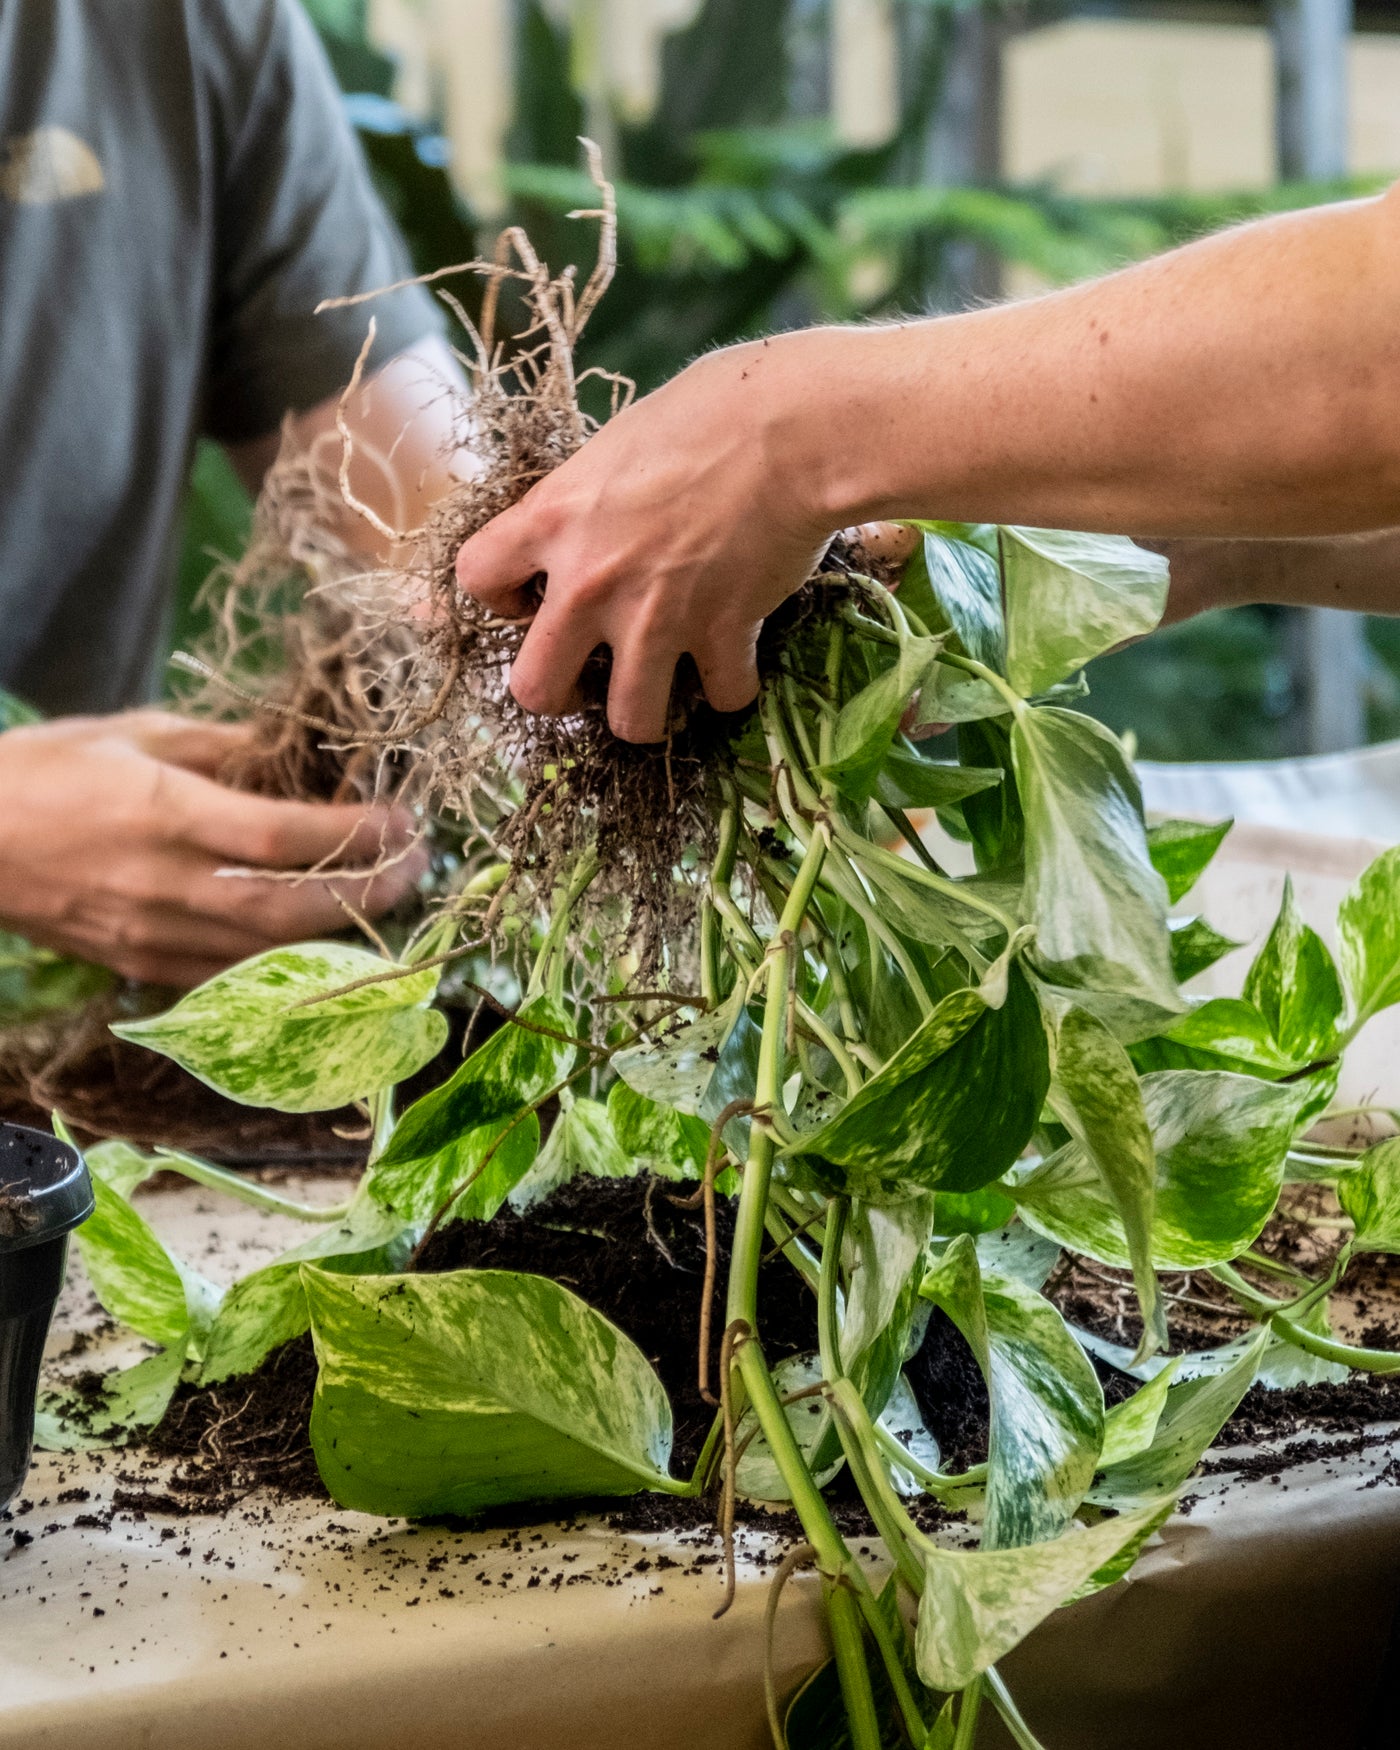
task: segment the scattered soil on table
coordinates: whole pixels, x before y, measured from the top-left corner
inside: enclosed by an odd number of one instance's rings
[[[715,1415],[698,1391],[696,1341],[704,1264],[703,1215],[673,1201],[687,1189],[658,1180],[584,1178],[522,1215],[504,1208],[490,1224],[457,1223],[434,1236],[421,1263],[429,1271],[470,1268],[525,1270],[554,1277],[620,1326],[652,1361],[671,1399],[675,1419],[674,1472],[692,1468]],[[310,1341],[304,1336],[274,1354],[255,1374],[211,1388],[182,1387],[162,1425],[149,1437],[141,1459],[152,1475],[126,1473],[124,1504],[160,1513],[224,1511],[256,1487],[292,1498],[325,1498],[306,1434],[316,1372]],[[1311,1385],[1280,1392],[1254,1386],[1215,1443],[1224,1448],[1284,1440],[1288,1444],[1256,1459],[1217,1453],[1205,1468],[1266,1477],[1328,1452],[1339,1456],[1384,1437],[1370,1431],[1376,1423],[1400,1419],[1400,1376],[1357,1375],[1342,1385]],[[906,1373],[927,1424],[939,1443],[945,1468],[958,1471],[986,1458],[989,1422],[988,1396],[974,1358],[955,1326],[936,1308]],[[1066,1260],[1046,1289],[1072,1322],[1115,1343],[1135,1344],[1137,1335],[1127,1274]],[[763,1266],[761,1289],[765,1349],[772,1362],[815,1347],[815,1299],[789,1264],[773,1256]],[[1170,1301],[1173,1349],[1210,1347],[1236,1336],[1247,1324],[1208,1275],[1198,1272],[1167,1288],[1180,1298]],[[570,1503],[570,1511],[598,1510],[619,1530],[678,1531],[713,1525],[715,1501],[644,1494],[619,1502]],[[1357,1295],[1393,1307],[1400,1298],[1400,1258],[1359,1262]],[[873,1536],[873,1528],[845,1472],[828,1491],[838,1522],[850,1537]],[[716,1379],[723,1282],[734,1223],[733,1207],[721,1198],[718,1209],[718,1267],[711,1378]],[[480,1523],[522,1526],[558,1522],[558,1501],[495,1509]],[[740,1521],[797,1535],[796,1518],[740,1502]],[[1137,1388],[1135,1380],[1099,1362],[1107,1402],[1119,1402]],[[926,1496],[909,1505],[928,1529],[953,1518]],[[1366,1340],[1400,1349],[1400,1328],[1374,1324]]]

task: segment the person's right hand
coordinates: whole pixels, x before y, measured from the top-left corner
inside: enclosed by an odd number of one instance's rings
[[[71,718],[8,730],[0,741],[0,924],[52,949],[103,964],[132,979],[184,988],[270,946],[343,930],[348,917],[335,891],[364,915],[376,916],[404,897],[424,871],[427,853],[411,845],[412,824],[402,813],[378,807],[271,800],[235,791],[214,780],[226,760],[246,745],[247,727],[193,722],[161,711],[143,710],[117,716]],[[384,862],[378,873],[334,882],[320,875],[301,881],[221,876],[225,869],[280,871],[304,869],[325,861],[359,871]]]

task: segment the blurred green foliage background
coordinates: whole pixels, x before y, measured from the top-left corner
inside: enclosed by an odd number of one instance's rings
[[[1043,186],[945,187],[923,181],[924,143],[940,97],[954,11],[931,0],[900,0],[906,47],[900,126],[878,150],[842,147],[824,121],[794,114],[793,0],[706,0],[693,24],[665,44],[661,100],[647,123],[610,125],[620,224],[620,273],[586,336],[586,361],[626,373],[645,391],[704,349],[767,329],[822,319],[847,320],[947,307],[950,252],[970,245],[1060,284],[1103,271],[1243,217],[1350,193],[1335,186],[1283,186],[1231,195],[1089,200]],[[1205,616],[1095,664],[1089,707],[1118,731],[1132,730],[1142,756],[1159,759],[1268,758],[1292,751],[1295,715],[1284,615],[1244,608]],[[448,180],[445,143],[429,118],[409,116],[390,98],[395,66],[365,40],[364,0],[305,0],[326,45],[376,179],[421,271],[468,259],[492,238]],[[523,0],[516,51],[516,108],[505,176],[510,219],[525,225],[545,260],[562,265],[590,248],[590,235],[565,215],[593,201],[576,142],[586,123],[584,102],[574,87],[570,36],[533,0]],[[193,598],[217,555],[237,553],[246,534],[250,506],[221,453],[204,445],[195,459],[187,511],[175,640],[187,644],[200,630]],[[1400,735],[1400,622],[1372,621],[1368,719],[1373,740]]]

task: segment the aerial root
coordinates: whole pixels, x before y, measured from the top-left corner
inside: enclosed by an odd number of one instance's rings
[[[808,1542],[793,1546],[783,1557],[772,1579],[765,1608],[765,1648],[764,1681],[766,1709],[774,1750],[787,1750],[785,1735],[779,1712],[774,1665],[774,1641],[777,1615],[783,1591],[795,1574],[804,1568],[815,1566],[818,1559],[817,1551]]]
[[[735,1420],[731,1374],[736,1353],[753,1334],[748,1322],[739,1318],[726,1327],[721,1346],[720,1369],[721,1402],[724,1436],[724,1463],[719,1525],[724,1551],[726,1582],[725,1598],[713,1614],[716,1621],[728,1612],[736,1596],[737,1580],[734,1528],[737,1485],[737,1457],[735,1451]]]

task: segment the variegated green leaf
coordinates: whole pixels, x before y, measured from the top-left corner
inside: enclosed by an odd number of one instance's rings
[[[784,1414],[800,1451],[820,1487],[825,1487],[841,1469],[844,1462],[839,1441],[832,1437],[832,1413],[822,1397],[813,1394],[785,1404]],[[747,1499],[778,1504],[792,1499],[786,1482],[751,1408],[741,1416],[736,1431],[736,1448],[740,1453],[735,1480],[736,1491]],[[773,1380],[778,1393],[786,1399],[820,1385],[823,1376],[819,1357],[812,1353],[786,1358],[773,1369]]]
[[[1297,907],[1290,878],[1285,878],[1280,914],[1246,976],[1243,993],[1263,1017],[1275,1042],[1297,1068],[1335,1055],[1344,1005],[1342,987],[1331,955],[1322,939],[1305,923]]]
[[[429,1007],[438,982],[436,969],[352,990],[343,987],[389,970],[382,958],[347,944],[310,942],[269,950],[215,976],[161,1015],[113,1025],[116,1035],[160,1052],[227,1097],[244,1104],[297,1113],[333,1109],[406,1079],[438,1053],[448,1035],[445,1017]]]
[[[613,1130],[607,1106],[588,1098],[569,1099],[567,1093],[561,1097],[561,1108],[549,1136],[529,1170],[508,1194],[508,1201],[518,1213],[531,1208],[577,1177],[620,1178],[636,1175],[641,1163],[624,1151]]]
[[[1011,966],[1006,998],[999,1008],[988,1008],[988,990],[959,990],[944,998],[926,1022],[829,1122],[799,1137],[784,1153],[829,1191],[888,1202],[937,1187],[952,1191],[972,1191],[999,1177],[1017,1159],[1033,1132],[1049,1080],[1048,1055],[1036,1001],[1019,967]],[[996,1086],[999,1098],[989,1105],[984,1091]]]
[[[342,1218],[317,1227],[308,1238],[266,1265],[239,1279],[229,1290],[210,1329],[205,1346],[200,1380],[203,1385],[255,1371],[272,1351],[308,1331],[311,1320],[301,1276],[301,1263],[309,1261],[343,1273],[376,1273],[403,1267],[410,1249],[404,1224],[361,1191]]]
[[[1152,1257],[1152,1233],[1156,1194],[1156,1157],[1140,1085],[1127,1052],[1101,1021],[1072,1006],[1056,1017],[1055,1065],[1049,1103],[1099,1175],[1118,1216],[1130,1258],[1139,1306],[1144,1320],[1144,1352],[1166,1347],[1167,1325]]]
[[[931,1687],[948,1692],[964,1688],[1019,1644],[1039,1623],[1124,1550],[1141,1542],[1144,1528],[1160,1522],[1162,1507],[1158,1503],[1084,1529],[1069,1530],[1051,1541],[1002,1549],[966,1551],[924,1546],[925,1583],[918,1616],[916,1655],[920,1677]]]
[[[1123,537],[1007,526],[1000,530],[1006,623],[1006,674],[1013,687],[1025,697],[1041,693],[1114,646],[1150,632],[1159,622],[1167,601],[1168,561]]]
[[[1169,918],[1172,971],[1179,984],[1183,984],[1206,970],[1242,944],[1217,932],[1204,917]]]
[[[1018,711],[1012,733],[1012,757],[1025,817],[1025,916],[1037,929],[1032,959],[1052,984],[1085,993],[1080,1004],[1092,1008],[1091,994],[1102,993],[1140,1005],[1146,1014],[1165,1016],[1182,1008],[1171,966],[1166,887],[1149,860],[1139,785],[1116,737],[1101,725],[1079,714],[1050,707]]]
[[[1355,1225],[1354,1248],[1363,1251],[1400,1254],[1400,1138],[1390,1138],[1369,1149],[1354,1169],[1339,1175],[1336,1190],[1342,1209]]]
[[[939,639],[907,637],[901,641],[893,662],[841,708],[834,725],[831,760],[819,770],[822,776],[831,779],[842,794],[860,802],[870,796],[904,714],[939,652]]]
[[[94,1144],[83,1150],[84,1158],[91,1172],[100,1177],[122,1197],[129,1199],[133,1190],[163,1168],[159,1157],[144,1153],[124,1140],[109,1140]]]
[[[919,522],[924,539],[906,567],[899,596],[935,633],[952,632],[964,653],[1000,673],[1005,661],[1005,632],[997,538],[995,526]]]
[[[185,1355],[183,1341],[127,1368],[107,1373],[97,1394],[88,1390],[45,1392],[41,1397],[35,1420],[35,1446],[48,1451],[96,1450],[127,1445],[139,1432],[160,1422],[180,1381]]]
[[[1180,1489],[1253,1382],[1271,1337],[1265,1329],[1240,1346],[1232,1365],[1217,1373],[1205,1375],[1169,1387],[1150,1443],[1132,1455],[1107,1466],[1088,1494],[1090,1502],[1122,1511],[1143,1508]]]
[[[541,1277],[496,1271],[386,1277],[338,1275],[303,1265],[320,1373],[311,1423],[312,1444],[327,1488],[342,1506],[385,1515],[470,1516],[499,1503],[680,1488],[667,1476],[673,1427],[665,1391],[643,1355],[623,1333],[561,1285]]]
[[[1158,1036],[1136,1043],[1132,1055],[1140,1068],[1154,1070],[1176,1069],[1229,1070],[1275,1080],[1298,1069],[1302,1065],[1278,1044],[1265,1017],[1252,1002],[1243,998],[1214,997],[1194,1003],[1187,1013]]]
[[[677,1026],[653,1044],[638,1045],[616,1055],[611,1067],[630,1087],[658,1104],[712,1123],[732,1101],[752,1099],[756,1084],[759,1032],[744,1005],[742,987],[724,1007]],[[725,1126],[724,1140],[740,1159],[746,1158],[749,1119],[737,1116]]]
[[[521,1011],[522,1025],[507,1023],[473,1053],[447,1082],[422,1097],[401,1116],[386,1147],[371,1165],[367,1182],[370,1195],[405,1221],[429,1221],[453,1192],[461,1191],[452,1206],[453,1219],[489,1219],[532,1165],[538,1148],[539,1123],[528,1107],[563,1079],[576,1053],[567,1015],[546,998],[538,998]]]
[[[1108,1410],[1106,1416],[1100,1467],[1106,1469],[1124,1463],[1146,1451],[1152,1445],[1167,1399],[1168,1391],[1176,1375],[1176,1360],[1168,1362],[1131,1396]]]
[[[1012,1276],[982,1276],[971,1236],[958,1236],[923,1280],[920,1293],[943,1309],[961,1331],[985,1376],[992,1409],[984,1548],[997,1549],[1054,1539],[1065,1529],[1081,1502],[1096,1470],[1104,1429],[1104,1404],[1096,1373],[1052,1304]]]
[[[1400,1000],[1400,845],[1384,852],[1369,865],[1342,900],[1338,911],[1337,926],[1341,963],[1354,1013],[1354,1025],[1358,1027],[1369,1017]]]
[[[200,1273],[173,1257],[140,1213],[98,1173],[93,1174],[94,1212],[75,1234],[89,1279],[100,1302],[111,1316],[153,1342],[178,1350],[182,1358],[191,1334],[206,1330],[220,1299],[219,1290]]]
[[[1233,824],[1233,819],[1211,824],[1171,819],[1155,823],[1146,830],[1152,863],[1166,883],[1170,904],[1176,904],[1189,892],[1211,861]]]
[[[1156,1153],[1156,1191],[1152,1225],[1152,1259],[1158,1269],[1190,1269],[1234,1259],[1254,1241],[1275,1207],[1281,1186],[1284,1162],[1306,1089],[1220,1072],[1167,1071],[1143,1077],[1141,1086]],[[1078,1142],[1071,1142],[1021,1177],[1012,1189],[1024,1221],[1062,1244],[1113,1265],[1127,1267],[1132,1260],[1121,1220],[1092,1161]]]
[[[709,1127],[703,1120],[691,1114],[656,1103],[619,1078],[608,1092],[607,1108],[613,1131],[621,1148],[647,1171],[669,1179],[695,1179],[702,1173],[709,1148]]]

